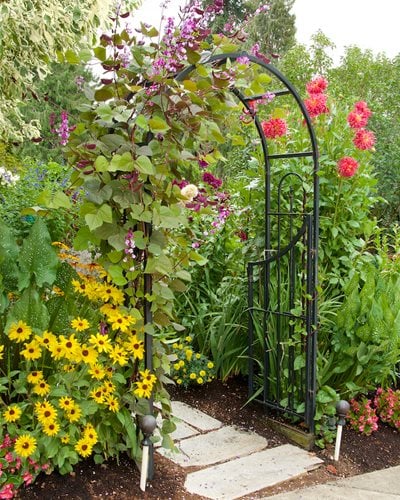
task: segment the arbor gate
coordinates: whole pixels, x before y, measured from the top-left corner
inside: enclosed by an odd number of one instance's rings
[[[271,155],[259,116],[253,112],[255,103],[262,100],[266,95],[246,95],[235,86],[230,89],[253,118],[261,143],[264,160],[265,212],[265,232],[264,255],[261,260],[247,263],[248,285],[248,309],[249,313],[248,330],[248,397],[262,404],[267,409],[272,409],[303,421],[310,432],[314,431],[316,384],[317,314],[317,284],[319,205],[318,160],[317,144],[311,121],[303,102],[293,85],[273,66],[254,56],[241,52],[211,56],[206,64],[219,65],[245,56],[275,80],[279,88],[271,92],[277,99],[293,99],[302,119],[298,127],[304,127],[306,134],[302,149]],[[194,65],[185,69],[177,76],[178,80],[186,80],[195,69]]]
[[[247,263],[248,287],[248,393],[250,399],[262,404],[268,410],[275,410],[303,421],[310,432],[314,432],[314,420],[316,401],[317,308],[317,290],[319,214],[318,152],[316,139],[310,118],[300,97],[293,85],[273,66],[256,57],[245,52],[212,55],[204,64],[219,65],[244,57],[275,78],[280,87],[270,93],[277,98],[289,97],[293,99],[301,115],[308,139],[304,150],[275,154],[270,154],[259,116],[253,113],[253,103],[262,100],[266,95],[246,95],[233,85],[230,89],[253,118],[261,143],[264,162],[264,183],[265,191],[264,256],[262,260]],[[272,174],[272,164],[284,161],[295,166],[302,159],[307,159],[308,163],[291,171],[286,168]],[[152,335],[145,333],[145,367],[152,369]],[[144,299],[144,324],[152,323],[151,303]],[[176,75],[178,82],[187,79],[196,68],[193,64]],[[152,285],[151,275],[145,275],[144,296],[151,295]],[[148,478],[153,477],[153,446],[151,446]],[[149,412],[153,414],[153,403],[150,399]],[[151,224],[147,224],[147,231],[151,233]]]

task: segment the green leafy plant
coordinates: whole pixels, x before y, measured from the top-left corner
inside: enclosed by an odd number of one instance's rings
[[[20,241],[28,234],[33,223],[39,215],[46,217],[47,224],[54,240],[60,240],[71,241],[79,226],[78,214],[79,196],[69,204],[65,195],[54,199],[52,203],[47,203],[46,209],[42,204],[65,184],[68,178],[68,168],[53,162],[46,164],[35,164],[27,161],[9,173],[14,177],[6,176],[0,184],[0,219],[11,228],[14,234]],[[66,205],[64,210],[60,208],[60,203]]]
[[[99,84],[85,90],[88,102],[82,106],[80,120],[73,131],[66,127],[66,114],[60,126],[62,142],[69,141],[66,153],[72,172],[69,186],[45,190],[39,199],[40,209],[25,214],[35,216],[45,210],[71,209],[73,197],[82,190],[84,195],[78,211],[83,222],[74,240],[75,251],[99,251],[98,263],[89,262],[83,271],[76,254],[63,249],[62,266],[52,247],[50,236],[41,219],[36,219],[27,237],[16,242],[6,229],[0,235],[4,251],[1,255],[1,338],[4,354],[2,388],[2,429],[15,439],[14,452],[23,458],[48,460],[63,473],[68,472],[79,459],[93,454],[97,462],[126,450],[135,457],[139,454],[136,422],[131,418],[150,411],[149,398],[161,403],[161,413],[168,419],[170,412],[168,395],[162,387],[170,368],[165,345],[165,329],[181,331],[173,311],[174,293],[183,291],[190,280],[190,267],[206,261],[196,250],[196,238],[188,224],[191,211],[200,211],[210,217],[225,218],[222,199],[201,186],[200,178],[215,190],[220,182],[211,171],[217,162],[224,159],[219,147],[226,139],[220,128],[240,109],[228,89],[233,78],[245,92],[265,92],[270,82],[248,62],[228,61],[218,67],[206,63],[210,53],[222,54],[234,50],[232,39],[210,36],[204,25],[221,8],[220,1],[201,14],[191,5],[182,20],[182,31],[171,27],[171,20],[162,37],[154,28],[141,25],[141,36],[148,38],[145,43],[125,25],[126,15],[118,10],[111,33],[102,35],[92,54],[105,72]],[[68,62],[85,63],[93,56],[89,51],[68,52],[64,55]],[[193,64],[193,75],[180,80],[174,77],[178,71]],[[173,446],[167,435],[174,425],[164,424],[163,446]],[[143,363],[145,345],[152,344],[152,359]],[[83,274],[86,269],[99,274],[93,280]],[[205,164],[209,166],[207,173],[200,170]]]

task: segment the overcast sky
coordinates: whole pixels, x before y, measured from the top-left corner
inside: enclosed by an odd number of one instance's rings
[[[293,11],[296,16],[297,38],[299,42],[309,44],[311,35],[316,33],[319,28],[337,45],[337,55],[341,54],[344,46],[356,45],[364,49],[372,49],[375,53],[384,52],[391,58],[400,53],[400,0],[296,0]],[[161,13],[160,5],[162,0],[143,0],[143,5],[135,15],[136,18],[158,27]],[[179,5],[184,5],[185,0],[171,0],[168,15],[177,13]]]
[[[320,29],[332,40],[341,53],[344,46],[356,45],[364,49],[372,49],[375,53],[384,52],[391,58],[400,53],[400,35],[399,31],[400,15],[400,0],[296,0],[293,11],[296,16],[297,36],[298,41],[307,45],[310,40],[310,36]]]

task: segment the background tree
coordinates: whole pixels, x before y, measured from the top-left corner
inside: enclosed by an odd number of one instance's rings
[[[296,88],[300,93],[305,91],[305,84],[315,75],[329,76],[328,75],[333,66],[333,60],[331,56],[331,52],[335,47],[334,43],[325,35],[320,30],[311,37],[311,43],[308,48],[303,44],[296,44],[288,50],[280,60],[276,64],[280,70]]]
[[[39,2],[32,2],[28,0],[1,1],[0,16],[1,31],[0,45],[0,141],[20,142],[23,137],[34,137],[38,135],[38,123],[35,119],[29,123],[25,123],[20,111],[19,104],[22,98],[28,99],[35,91],[37,81],[44,78],[49,71],[48,63],[56,59],[59,54],[65,52],[67,59],[74,63],[72,50],[82,49],[87,41],[93,35],[100,24],[105,24],[114,1],[110,0],[64,0],[60,2],[56,0],[43,0]],[[80,55],[88,61],[91,56],[83,50]],[[130,6],[139,3],[132,0]]]
[[[218,33],[224,31],[225,24],[229,23],[237,25],[244,21],[248,15],[254,13],[256,8],[250,7],[248,1],[244,0],[224,0],[223,13],[215,18],[213,22],[209,25],[213,33]],[[208,6],[213,3],[212,0],[203,0],[203,5]]]
[[[254,15],[262,6],[258,0],[224,0],[224,13],[216,18],[210,26],[213,33],[234,31],[236,26],[241,25],[248,38],[243,48],[251,49],[249,48],[256,43],[260,45],[260,51],[266,54],[274,53],[282,55],[296,43],[295,36],[296,31],[295,24],[295,15],[290,12],[295,0],[272,0],[268,3],[269,9],[265,12],[260,14]],[[207,6],[211,4],[211,0],[203,0],[203,5]]]
[[[251,20],[247,29],[249,36],[248,43],[252,45],[257,42],[260,46],[260,50],[266,54],[276,54],[280,56],[286,53],[296,42],[296,38],[295,15],[290,12],[294,4],[295,0],[271,0],[268,4],[270,9]],[[252,0],[248,3],[253,12],[259,7],[259,1]]]

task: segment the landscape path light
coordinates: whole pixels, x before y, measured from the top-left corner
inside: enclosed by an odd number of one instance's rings
[[[157,425],[156,418],[152,415],[144,415],[140,420],[140,428],[144,436],[142,443],[142,461],[141,465],[140,486],[141,491],[145,491],[146,487],[146,482],[148,477],[152,478],[153,472],[153,444],[150,438],[154,431]]]
[[[335,447],[334,458],[335,462],[339,460],[339,456],[342,436],[343,427],[346,423],[346,417],[349,412],[350,408],[350,404],[344,400],[340,400],[336,405],[336,410],[339,417],[337,425],[337,433]]]

